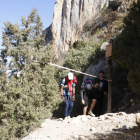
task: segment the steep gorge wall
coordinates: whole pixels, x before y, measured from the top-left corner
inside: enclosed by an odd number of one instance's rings
[[[52,25],[52,41],[53,47],[57,57],[64,53],[66,51],[68,51],[72,44],[77,40],[78,40],[79,35],[81,32],[86,21],[94,17],[99,14],[101,10],[104,6],[108,6],[109,2],[109,0],[57,0],[54,9],[54,13]]]

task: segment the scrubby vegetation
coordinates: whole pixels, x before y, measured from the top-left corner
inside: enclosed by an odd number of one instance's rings
[[[109,7],[105,9],[106,6],[105,5],[101,11],[101,14],[95,17],[90,20],[88,20],[85,24],[83,28],[83,33],[89,32],[91,35],[92,36],[96,34],[98,34],[102,31],[104,31],[103,35],[101,35],[101,39],[102,37],[104,42],[105,41],[109,39],[109,38],[114,36],[118,34],[121,29],[122,31],[123,27],[123,23],[122,21],[125,14],[126,13],[121,13],[117,11],[117,9],[119,5],[120,5],[120,2],[117,2],[113,1],[113,5],[110,4]],[[114,7],[114,2],[117,7],[117,8],[115,7],[115,10]]]
[[[38,14],[35,8],[34,8],[28,17],[28,19],[22,18],[22,28],[17,24],[14,25],[9,22],[6,22],[3,34],[3,47],[5,48],[2,52],[1,72],[0,79],[1,84],[0,89],[0,140],[14,140],[24,136],[28,134],[28,132],[34,129],[39,126],[43,119],[51,117],[54,110],[57,109],[60,101],[59,95],[57,94],[58,90],[58,85],[54,77],[55,68],[47,65],[47,63],[51,61],[52,55],[51,46],[49,45],[45,46],[45,42],[44,37],[42,33],[42,23]],[[43,63],[35,63],[28,60],[37,60]],[[8,55],[11,60],[5,61],[7,58]],[[7,70],[10,71],[9,76],[7,76]]]
[[[61,80],[67,75],[68,71],[49,66],[46,64],[53,60],[52,51],[50,45],[45,46],[44,34],[42,32],[42,23],[36,9],[33,9],[27,20],[22,17],[22,28],[17,24],[14,25],[9,22],[6,22],[3,34],[3,47],[6,48],[2,51],[1,58],[2,56],[0,82],[1,80],[0,93],[0,140],[17,139],[26,135],[30,131],[39,126],[39,125],[43,119],[51,117],[53,115],[57,117],[63,117],[63,107],[62,103],[57,111],[58,106],[61,101],[58,92],[61,84]],[[115,81],[113,86],[117,89],[127,87],[126,76],[128,71],[128,82],[135,92],[140,93],[140,61],[139,57],[140,51],[140,21],[138,17],[140,14],[140,0],[136,3],[134,2],[128,10],[128,14],[124,19],[124,29],[115,39],[113,45],[113,60],[126,70],[122,75],[122,69],[116,65],[112,70],[114,73],[113,77]],[[92,63],[96,64],[100,58],[105,57],[105,52],[100,50],[100,47],[103,40],[102,39],[100,44],[96,44],[92,41],[87,42],[85,41],[77,41],[70,50],[63,60],[59,59],[59,63],[64,64],[66,67],[84,72],[88,66]],[[117,17],[117,12],[113,12],[107,11],[102,11],[102,18],[100,19],[98,24],[92,21],[86,23],[84,27],[84,32],[91,32],[91,36],[98,34],[103,31],[102,27],[106,27],[106,32],[104,32],[104,41],[113,36],[119,33],[123,26],[122,17]],[[73,116],[79,115],[82,111],[82,107],[80,103],[80,98],[79,93],[82,81],[83,81],[83,75],[75,73],[74,75],[77,77],[78,81],[76,88],[76,100],[72,115]],[[43,63],[35,63],[28,60],[37,60]],[[11,71],[9,76],[7,76],[6,70]],[[11,62],[7,61],[7,56],[10,56]],[[112,33],[112,22],[115,27]]]
[[[136,2],[133,2],[133,3],[127,11],[127,15],[124,19],[123,21],[124,23],[124,28],[122,32],[115,38],[113,45],[113,59],[119,64],[126,70],[128,71],[128,75],[127,79],[128,79],[130,85],[136,93],[140,95],[140,61],[139,57],[140,53],[140,22],[139,18],[140,14],[140,0],[138,0],[136,4]]]
[[[78,42],[75,48],[74,47],[70,50],[69,54],[66,58],[65,60],[65,64],[64,65],[70,68],[82,71],[84,72],[88,65],[92,63],[90,62],[92,62],[94,57],[95,51],[101,44],[93,44],[95,43],[91,41],[87,42],[83,41],[78,41]]]

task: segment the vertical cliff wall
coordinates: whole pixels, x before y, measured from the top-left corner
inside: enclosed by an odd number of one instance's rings
[[[81,32],[86,21],[94,17],[99,14],[101,10],[104,6],[108,6],[109,0],[57,0],[54,8],[54,12],[52,26],[52,42],[54,50],[57,55],[57,57],[61,55],[63,52],[68,51],[71,45],[78,39],[80,32]]]

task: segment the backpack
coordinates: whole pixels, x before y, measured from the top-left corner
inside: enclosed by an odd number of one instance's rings
[[[71,96],[74,94],[72,93],[71,86],[72,84],[75,84],[75,85],[77,84],[77,78],[76,77],[73,77],[73,80],[70,80],[70,81],[68,80],[68,76],[67,77],[65,77],[65,84],[64,85],[66,85],[67,82],[68,88],[71,95]],[[72,81],[72,82],[71,82]]]
[[[87,80],[86,78],[85,82],[84,80],[81,86],[81,88],[85,88],[87,83],[90,84],[90,89],[88,90],[91,90],[93,82],[95,81],[93,80],[88,78]]]

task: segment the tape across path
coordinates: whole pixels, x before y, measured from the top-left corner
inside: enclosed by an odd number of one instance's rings
[[[57,65],[52,63],[48,63],[49,65],[58,67],[64,69],[72,71],[78,73],[92,77],[99,78],[99,77],[89,74],[85,73],[75,70],[65,67]],[[43,63],[41,61],[29,60],[27,61],[38,63]],[[107,81],[111,81],[113,80],[103,79]]]

